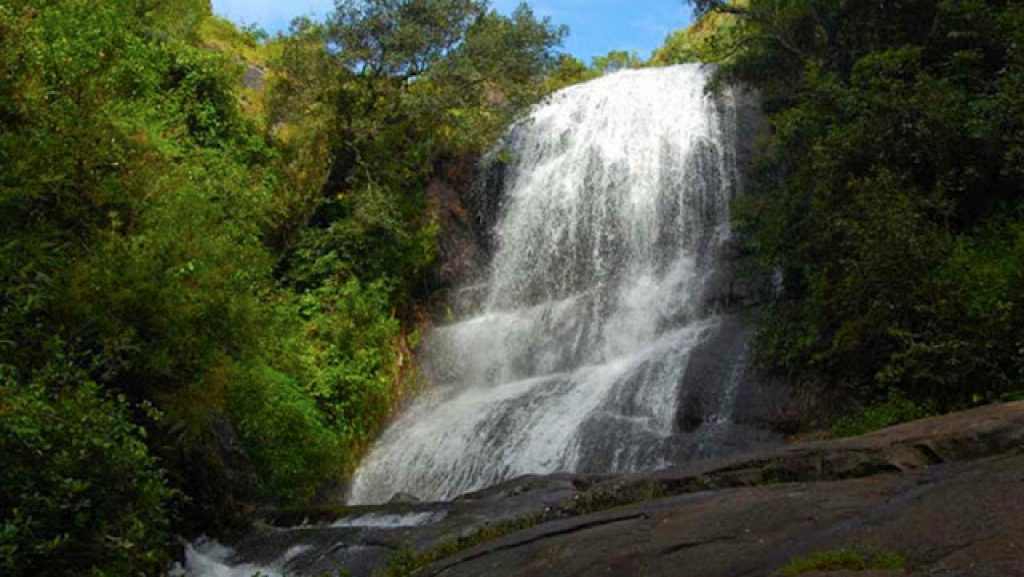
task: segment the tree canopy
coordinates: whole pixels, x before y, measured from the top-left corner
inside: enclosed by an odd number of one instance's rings
[[[408,350],[416,341],[414,307],[430,295],[437,228],[424,193],[440,162],[479,151],[525,108],[544,94],[564,30],[522,7],[505,17],[476,0],[384,0],[340,3],[326,22],[297,21],[288,35],[271,38],[212,17],[207,1],[20,0],[0,3],[0,441],[5,458],[0,485],[0,566],[7,575],[152,574],[167,568],[171,532],[220,531],[237,521],[250,504],[296,505],[311,502],[318,492],[339,485],[399,402],[411,371]]]
[[[763,318],[759,350],[763,367],[790,380],[834,391],[867,404],[905,397],[928,410],[950,409],[1001,398],[1024,389],[1024,267],[1022,142],[1024,138],[1024,66],[1019,47],[1024,39],[1024,9],[1019,3],[996,1],[899,0],[882,2],[755,0],[741,4],[716,1],[692,1],[699,14],[720,13],[736,19],[736,26],[718,39],[736,55],[721,68],[722,77],[759,88],[773,129],[758,179],[741,205],[739,222],[752,264],[781,273],[784,290]]]

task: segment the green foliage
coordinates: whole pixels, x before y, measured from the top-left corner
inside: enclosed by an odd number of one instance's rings
[[[565,33],[523,6],[503,17],[478,0],[426,1],[391,0],[366,3],[343,3],[325,25],[298,20],[273,66],[280,79],[270,91],[270,115],[274,122],[295,125],[280,131],[290,190],[296,191],[279,213],[271,236],[286,255],[285,277],[299,290],[311,291],[337,277],[343,281],[351,277],[368,284],[383,282],[397,303],[408,303],[415,291],[423,290],[425,275],[435,256],[436,225],[430,217],[424,192],[438,162],[477,151],[489,145],[518,113],[542,95],[547,74],[556,65],[552,50]],[[325,153],[330,164],[311,166],[303,160]]]
[[[521,110],[543,96],[563,31],[522,6],[506,18],[473,0],[343,3],[328,23],[297,20],[288,38],[269,39],[257,30],[240,31],[211,15],[207,1],[27,0],[0,4],[0,353],[4,383],[0,393],[0,442],[11,457],[1,472],[3,563],[17,574],[88,572],[116,575],[159,573],[165,566],[166,532],[222,531],[236,520],[240,503],[302,505],[348,474],[400,401],[409,371],[410,309],[428,292],[438,233],[424,192],[439,162],[486,147]],[[264,67],[267,94],[241,84],[244,66]],[[35,471],[25,450],[60,457]],[[166,500],[181,494],[175,518],[168,518]]]
[[[1022,178],[1018,154],[1024,131],[1024,63],[1015,49],[1024,34],[1024,11],[1018,4],[915,0],[884,7],[870,3],[753,0],[745,5],[697,1],[696,6],[737,20],[733,28],[718,35],[721,46],[732,43],[737,55],[723,67],[721,77],[749,83],[761,90],[773,130],[755,190],[737,205],[737,225],[760,274],[782,273],[783,292],[764,317],[758,350],[763,367],[797,383],[822,383],[865,406],[879,404],[893,391],[917,405],[947,410],[997,399],[1024,383],[1024,327],[1021,323],[1023,263],[1020,247]]]
[[[260,496],[271,501],[286,504],[309,502],[324,481],[338,475],[340,467],[335,463],[343,458],[343,446],[315,402],[296,381],[269,367],[244,367],[229,395],[229,410],[239,434],[256,469],[261,472],[256,481]]]
[[[899,571],[905,569],[906,561],[902,556],[895,554],[884,554],[867,557],[855,551],[847,550],[817,552],[805,557],[796,558],[780,569],[780,574],[784,577],[795,577],[808,573],[817,572]]]
[[[344,436],[356,444],[372,441],[371,436],[388,415],[399,394],[392,386],[398,377],[394,346],[400,332],[399,322],[390,315],[389,286],[381,280],[365,287],[354,278],[339,287],[332,281],[302,298],[303,313],[308,319],[309,332],[315,337],[314,359],[317,370],[306,385],[309,392]],[[349,457],[349,464],[355,466],[354,455]]]
[[[591,80],[599,76],[596,71],[588,67],[582,62],[570,55],[564,54],[559,57],[556,67],[549,74],[545,84],[545,92],[553,92],[569,86]]]
[[[67,384],[49,383],[20,386],[6,380],[0,387],[0,452],[5,456],[0,472],[0,565],[5,575],[20,576],[51,575],[121,575],[163,572],[169,560],[164,549],[169,541],[167,507],[172,495],[145,444],[145,431],[130,423],[124,399],[108,400],[93,383],[77,381],[74,375],[61,368],[50,377],[57,381],[68,380]]]
[[[215,16],[211,16],[200,21],[197,31],[201,45],[238,59],[246,63],[263,67],[269,63],[270,56],[273,52],[273,44],[267,32],[256,27],[239,28],[229,21]]]
[[[703,14],[689,27],[671,33],[666,39],[663,45],[654,51],[647,65],[664,66],[685,63],[702,63],[730,61],[736,53],[742,21],[732,14],[716,11],[711,11]],[[729,4],[737,6],[745,6],[749,4],[744,0],[739,0]]]
[[[419,555],[415,551],[409,547],[402,547],[394,552],[389,558],[385,571],[386,577],[400,577],[414,574],[417,571],[425,567],[426,563],[422,562]]]
[[[146,24],[154,30],[158,30],[171,36],[192,41],[196,40],[199,35],[199,29],[204,21],[212,17],[212,11],[211,0],[148,0],[150,1],[136,3],[134,7],[137,13],[144,15]]]
[[[643,66],[643,62],[637,53],[617,50],[613,50],[603,56],[593,57],[592,69],[599,75],[616,72],[616,71],[639,67]]]
[[[866,408],[854,415],[840,419],[832,428],[832,434],[837,437],[848,437],[861,435],[898,424],[915,420],[927,416],[930,412],[915,404],[896,392],[892,392],[885,402]]]

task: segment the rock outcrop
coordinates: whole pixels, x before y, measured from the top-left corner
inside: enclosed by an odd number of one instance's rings
[[[230,563],[272,568],[290,575],[316,575],[346,567],[356,576],[376,575],[399,555],[421,575],[456,577],[567,576],[586,575],[699,577],[776,575],[790,561],[821,551],[852,550],[867,555],[896,555],[905,560],[906,570],[857,575],[946,575],[989,577],[1024,576],[1024,402],[990,406],[895,427],[857,438],[799,444],[653,473],[613,476],[561,475],[523,478],[445,503],[396,503],[375,507],[267,513],[263,527],[232,543],[235,551]]]

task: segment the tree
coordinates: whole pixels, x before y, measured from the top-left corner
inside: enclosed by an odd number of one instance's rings
[[[437,233],[423,191],[437,165],[452,156],[476,154],[541,94],[562,31],[522,7],[507,18],[487,9],[485,2],[416,0],[342,3],[330,22],[296,21],[290,36],[261,42],[210,15],[208,1],[27,0],[0,4],[0,446],[6,459],[0,478],[0,566],[17,574],[151,574],[167,567],[167,533],[222,532],[240,519],[241,503],[303,505],[350,472],[403,395],[409,348],[416,338],[407,311],[416,296],[425,297]],[[241,61],[266,67],[268,121],[253,118],[260,106],[242,106],[255,88],[243,88]]]
[[[643,65],[642,59],[635,52],[631,52],[618,50],[613,50],[603,56],[593,57],[592,68],[600,74],[606,74],[632,68],[637,68]]]
[[[598,76],[597,72],[589,68],[585,64],[569,54],[564,54],[559,56],[558,63],[549,75],[544,88],[546,92],[552,92],[571,85],[594,79]]]
[[[301,287],[314,287],[339,272],[338,263],[344,263],[344,273],[367,283],[386,279],[402,300],[433,257],[433,225],[422,220],[425,206],[422,192],[437,161],[487,147],[515,115],[541,96],[546,73],[556,64],[552,50],[566,32],[521,6],[509,16],[498,15],[479,0],[389,0],[377,2],[342,2],[324,28],[303,24],[300,32],[285,47],[282,76],[274,101],[295,108],[317,110],[331,147],[329,172],[322,188],[308,187],[307,200],[299,203],[311,228],[292,241],[290,277]]]
[[[485,5],[475,0],[351,0],[340,2],[328,25],[328,41],[336,45],[339,63],[366,79],[387,79],[400,82],[408,81],[420,76],[449,53],[460,43],[475,20],[484,14]]]
[[[927,0],[884,2],[752,0],[748,4],[694,1],[696,9],[738,18],[734,57],[720,69],[721,78],[752,84],[761,91],[774,133],[753,192],[740,201],[738,224],[753,260],[784,275],[783,297],[768,306],[761,328],[759,351],[763,366],[799,383],[817,382],[865,404],[885,400],[895,393],[927,407],[949,409],[997,398],[1024,385],[1023,334],[1018,315],[1022,302],[1017,288],[1024,266],[1016,250],[1024,186],[1017,155],[1024,124],[1021,105],[1022,63],[1013,47],[1022,40],[1024,9],[1012,2],[956,3]]]
[[[164,571],[170,561],[166,551],[169,540],[168,506],[174,494],[165,486],[163,475],[144,443],[145,431],[130,423],[124,399],[106,400],[96,384],[76,382],[67,387],[16,385],[5,379],[0,385],[0,449],[4,456],[4,466],[0,470],[0,567],[11,577],[47,576],[156,574]],[[61,369],[54,376],[75,378]]]

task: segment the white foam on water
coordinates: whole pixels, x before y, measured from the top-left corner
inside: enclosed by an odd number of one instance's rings
[[[714,97],[705,90],[711,70],[694,64],[668,68],[624,71],[558,92],[511,131],[491,163],[505,163],[502,189],[488,192],[501,198],[500,220],[495,229],[496,246],[483,305],[475,315],[437,330],[425,343],[419,357],[432,386],[381,437],[354,476],[349,502],[357,504],[385,502],[398,491],[431,500],[446,499],[521,475],[581,471],[620,473],[669,465],[679,389],[692,349],[712,336],[719,323],[704,305],[704,293],[720,248],[729,238],[729,207],[737,189],[735,102],[728,90]],[[730,407],[712,407],[716,414],[731,415]]]
[[[429,511],[403,514],[395,514],[373,513],[340,519],[331,525],[334,527],[394,528],[416,527],[434,524],[444,519],[447,514],[443,511]]]
[[[210,539],[201,538],[186,547],[184,565],[178,564],[170,572],[171,577],[252,577],[256,575],[263,577],[287,577],[284,567],[291,560],[309,550],[311,546],[297,545],[292,547],[279,559],[270,566],[262,566],[248,563],[232,564],[231,559],[236,554],[234,550]]]

